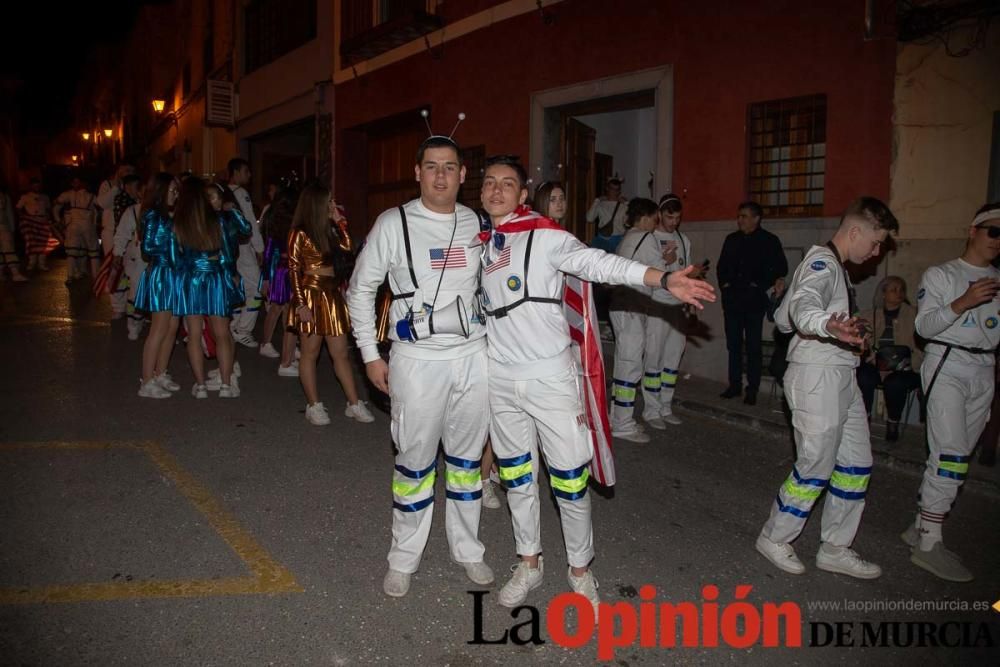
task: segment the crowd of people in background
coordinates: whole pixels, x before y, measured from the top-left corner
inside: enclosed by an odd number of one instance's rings
[[[499,601],[516,608],[541,581],[543,570],[536,479],[546,470],[561,513],[571,589],[598,603],[588,488],[588,463],[594,455],[579,393],[563,301],[566,276],[615,286],[594,291],[595,306],[615,346],[608,421],[613,438],[639,444],[652,440],[645,427],[661,431],[682,425],[672,406],[687,339],[703,301],[714,301],[707,260],[696,262],[690,238],[680,230],[684,201],[669,191],[656,199],[622,197],[622,181],[613,177],[585,215],[595,231],[589,247],[564,230],[568,189],[556,180],[535,185],[531,206],[526,170],[513,155],[487,159],[478,214],[456,202],[465,171],[456,142],[434,135],[418,149],[415,171],[421,197],[380,215],[359,252],[349,234],[345,214],[326,185],[289,179],[271,187],[259,220],[247,189],[252,175],[246,159],[230,159],[224,182],[156,172],[144,183],[131,165],[120,165],[93,195],[78,177],[51,203],[37,178],[16,202],[0,187],[0,278],[24,283],[32,272],[49,270],[48,255],[61,243],[68,259],[67,286],[89,277],[96,293],[108,297],[113,319],[126,318],[128,340],[139,340],[145,327],[138,397],[166,400],[182,389],[169,372],[178,336],[185,342],[194,399],[240,397],[238,346],[278,361],[277,376],[299,378],[306,400],[305,419],[318,427],[332,422],[318,391],[317,368],[324,342],[346,400],[344,416],[366,424],[375,420],[359,391],[352,360],[352,335],[372,386],[391,396],[392,436],[397,448],[393,479],[393,542],[383,589],[390,596],[406,595],[428,538],[439,441],[447,464],[448,537],[453,558],[476,584],[494,581],[478,537],[479,507],[499,507],[494,480],[507,491],[519,561]],[[958,555],[944,548],[941,526],[958,492],[993,403],[1000,314],[995,300],[1000,290],[1000,204],[985,205],[973,219],[963,257],[925,272],[913,306],[904,279],[890,275],[879,284],[872,310],[860,311],[848,269],[877,256],[899,224],[883,202],[863,196],[849,206],[830,242],[810,248],[787,285],[788,264],[779,238],[760,226],[765,212],[754,200],[737,205],[737,230],[727,236],[716,267],[728,350],[728,385],[720,397],[755,405],[763,373],[762,332],[765,318],[777,323],[771,371],[783,388],[795,436],[797,459],[754,546],[771,564],[793,575],[806,571],[792,546],[819,497],[827,492],[817,568],[864,579],[878,578],[883,569],[853,551],[872,468],[870,421],[877,389],[884,391],[887,440],[897,440],[908,407],[917,402],[928,423],[929,456],[916,519],[903,534],[915,564],[950,582],[973,579]],[[16,233],[23,237],[26,269],[16,249]],[[259,342],[254,335],[260,309],[266,310]],[[388,362],[380,344],[394,343]]]

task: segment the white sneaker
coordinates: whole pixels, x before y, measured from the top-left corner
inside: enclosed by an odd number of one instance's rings
[[[130,323],[127,327],[127,340],[134,341],[138,340],[141,333],[141,327],[133,327]]]
[[[803,574],[806,570],[804,564],[800,561],[791,545],[786,543],[777,543],[773,542],[762,535],[759,535],[755,544],[756,550],[769,560],[773,565],[786,572],[792,574]]]
[[[599,585],[591,570],[586,571],[583,576],[579,577],[574,576],[571,567],[567,572],[568,581],[572,590],[576,593],[580,594],[587,598],[591,603],[594,609],[596,619],[597,617],[600,600],[598,592]]]
[[[392,597],[402,597],[406,595],[410,587],[411,574],[389,569],[386,574],[383,581],[383,591],[388,595]]]
[[[684,422],[680,419],[671,412],[662,412],[660,416],[663,422],[670,425],[680,425]]]
[[[486,586],[492,584],[495,580],[493,571],[482,561],[477,562],[467,562],[461,563],[468,577],[472,582],[482,586]]]
[[[267,343],[259,348],[259,354],[267,358],[280,358],[281,354],[274,347],[271,343]]]
[[[220,370],[216,368],[208,371],[207,373],[206,386],[209,391],[220,391],[222,384]],[[241,372],[239,362],[234,362],[232,377],[237,378],[241,377]]]
[[[633,429],[635,430],[621,431],[612,431],[612,437],[641,444],[650,442],[650,436],[639,429]]]
[[[363,423],[370,423],[374,421],[374,416],[366,406],[365,402],[359,400],[356,404],[352,405],[348,404],[345,410],[345,416],[356,420]]]
[[[234,341],[249,348],[258,348],[258,342],[254,339],[252,335],[244,333],[246,334],[234,334]]]
[[[882,570],[880,566],[864,560],[854,551],[847,547],[836,547],[823,543],[817,553],[816,560],[817,568],[827,571],[851,576],[862,579],[875,579],[881,576]]]
[[[502,606],[510,608],[520,606],[527,598],[529,592],[541,586],[544,572],[543,559],[540,555],[537,569],[531,569],[525,561],[521,561],[510,569],[514,575],[501,589],[497,602]]]
[[[958,555],[945,548],[942,542],[936,542],[928,552],[915,547],[911,552],[911,562],[918,566],[947,581],[962,583],[974,580],[972,572],[965,567]]]
[[[171,397],[172,393],[164,389],[153,379],[148,382],[142,383],[138,392],[138,396],[146,398],[162,399]]]
[[[305,418],[312,424],[318,426],[323,426],[331,423],[327,410],[322,402],[318,402],[312,405],[307,405],[305,412]]]
[[[667,426],[663,419],[659,417],[653,417],[651,418],[644,418],[645,423],[652,428],[659,430],[666,430]]]
[[[493,484],[490,480],[484,480],[482,487],[482,506],[489,509],[497,509],[501,508],[501,503]]]
[[[219,395],[220,398],[238,398],[240,395],[240,390],[237,379],[237,375],[233,374],[230,379],[230,384],[223,384],[220,386]]]
[[[172,392],[180,391],[181,386],[172,379],[168,372],[165,371],[155,378],[154,381],[162,388]]]
[[[301,358],[301,354],[300,350],[297,346],[295,349],[294,357],[297,362]]]
[[[205,384],[193,384],[191,392],[193,397],[197,399],[208,399],[208,392]]]
[[[299,377],[299,367],[297,363],[293,361],[291,365],[285,366],[279,365],[277,372],[277,375],[283,377]]]

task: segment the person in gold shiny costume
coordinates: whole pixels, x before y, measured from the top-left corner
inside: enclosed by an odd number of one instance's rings
[[[351,240],[347,232],[347,222],[328,189],[313,182],[304,188],[295,211],[288,243],[288,261],[291,301],[287,325],[299,333],[301,354],[299,373],[302,386],[307,399],[305,418],[314,425],[325,425],[331,423],[326,408],[319,400],[316,379],[316,365],[321,345],[325,339],[338,379],[347,397],[346,416],[362,422],[371,422],[375,419],[363,401],[359,400],[349,355],[347,335],[351,328],[348,310],[341,290],[353,250]]]

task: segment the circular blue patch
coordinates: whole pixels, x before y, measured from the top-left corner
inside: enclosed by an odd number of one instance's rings
[[[922,299],[925,295],[927,291],[923,288],[922,288],[918,290],[917,294],[917,298],[918,300]]]
[[[985,320],[985,324],[986,328],[991,329],[995,329],[999,323],[1000,325],[1000,320],[995,317],[991,316]]]
[[[817,260],[811,263],[810,268],[815,271],[820,271],[825,269],[827,265],[825,261],[821,260]]]
[[[515,275],[511,275],[507,280],[506,284],[508,288],[512,291],[519,291],[521,288],[522,282],[519,276]]]

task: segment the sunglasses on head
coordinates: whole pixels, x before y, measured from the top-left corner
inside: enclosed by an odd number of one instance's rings
[[[994,239],[1000,238],[1000,226],[990,225],[980,225],[976,229],[987,230],[989,238]]]

